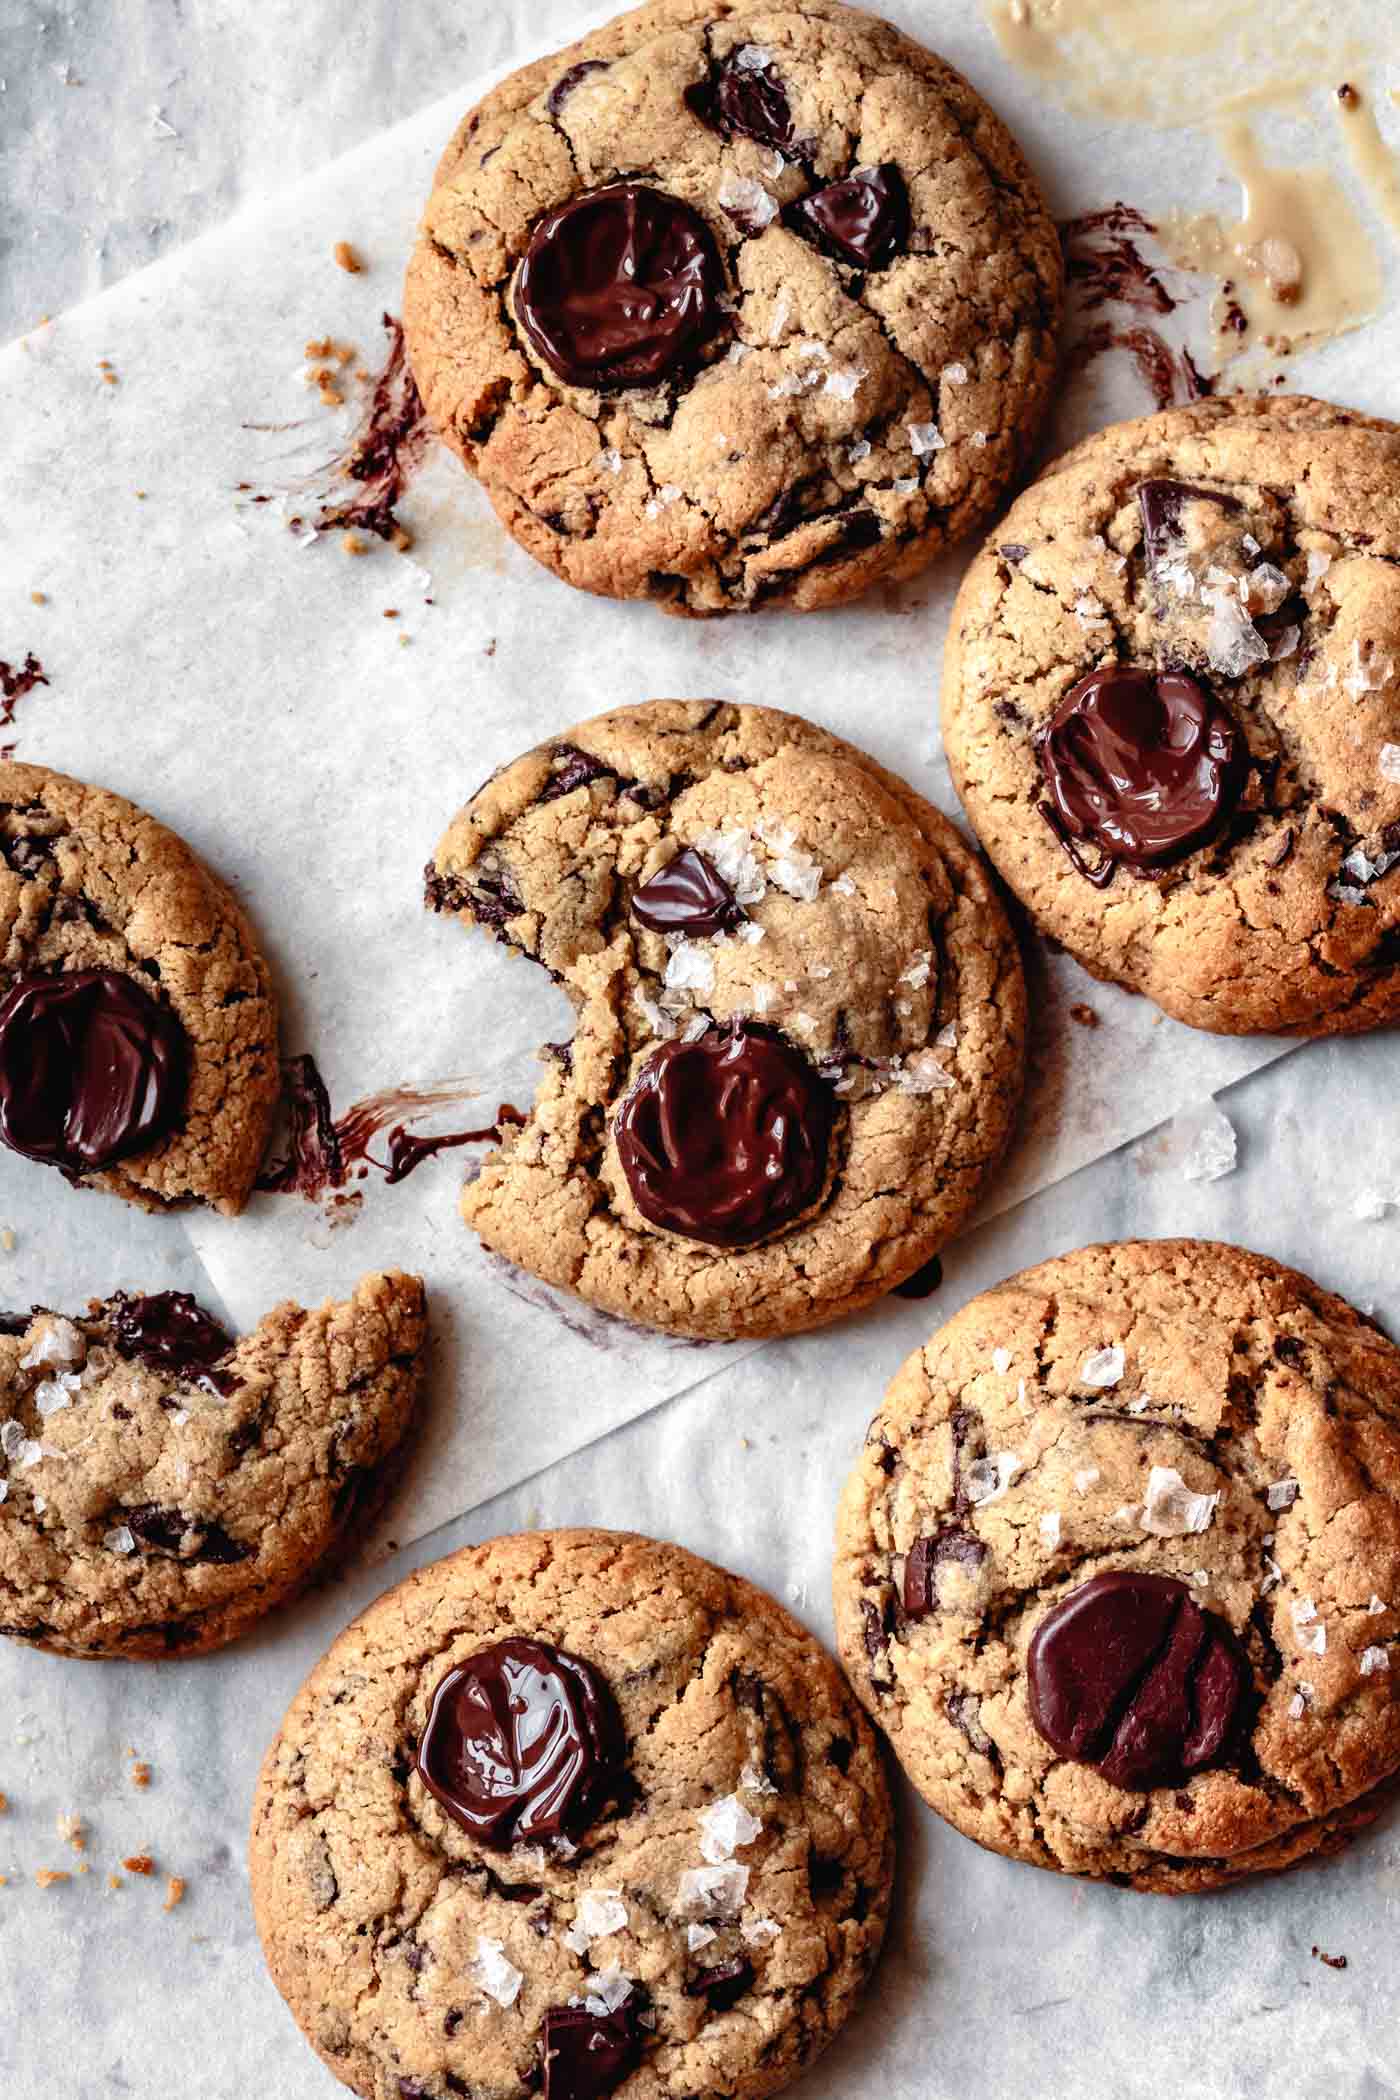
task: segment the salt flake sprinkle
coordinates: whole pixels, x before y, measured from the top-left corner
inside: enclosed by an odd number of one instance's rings
[[[1096,1465],[1077,1471],[1074,1476],[1074,1484],[1077,1492],[1083,1496],[1101,1479],[1101,1470]]]
[[[945,447],[945,441],[935,422],[921,422],[906,425],[911,449],[916,457],[927,456]]]
[[[562,1937],[567,1948],[580,1955],[584,1954],[593,1941],[626,1929],[628,1922],[628,1912],[619,1889],[598,1888],[586,1891],[579,1898],[573,1924]]]
[[[1061,1514],[1057,1511],[1051,1511],[1041,1515],[1038,1528],[1042,1539],[1049,1547],[1054,1548],[1060,1544],[1061,1536]]]
[[[757,1947],[767,1944],[781,1935],[782,1929],[773,1918],[767,1916],[744,1921],[740,1928],[742,1938],[748,1945]]]
[[[1282,1512],[1292,1507],[1298,1496],[1300,1489],[1300,1484],[1296,1477],[1283,1477],[1266,1488],[1266,1499],[1268,1508],[1275,1512]]]
[[[514,1966],[505,1955],[503,1943],[490,1937],[478,1937],[475,1957],[472,1965],[474,1977],[488,1997],[503,2008],[508,2008],[514,2003],[523,1982],[523,1972]]]
[[[1361,1674],[1366,1676],[1389,1670],[1390,1664],[1388,1649],[1378,1645],[1372,1645],[1365,1648],[1362,1652],[1359,1665]]]
[[[130,1554],[135,1550],[136,1541],[129,1527],[123,1524],[111,1528],[104,1534],[103,1545],[107,1550],[125,1555]]]
[[[722,1920],[737,1918],[746,1898],[750,1869],[739,1862],[687,1869],[679,1878],[675,1908],[679,1917]]]
[[[1141,1527],[1154,1536],[1170,1537],[1202,1533],[1209,1528],[1220,1498],[1219,1491],[1207,1494],[1193,1493],[1175,1468],[1154,1466],[1150,1469],[1146,1496],[1140,1519]]]
[[[1080,1377],[1083,1383],[1097,1389],[1105,1389],[1117,1384],[1123,1378],[1125,1367],[1125,1351],[1121,1345],[1107,1345],[1086,1358],[1081,1367]]]
[[[740,1773],[738,1785],[746,1790],[761,1795],[776,1795],[778,1789],[761,1769],[751,1761],[745,1765]]]
[[[1022,1470],[1023,1462],[1016,1453],[1000,1452],[973,1461],[966,1470],[966,1489],[969,1501],[976,1507],[986,1506],[1003,1498],[1017,1473]]]
[[[615,1963],[591,1978],[592,1986],[583,2002],[588,2011],[598,2017],[606,2017],[626,2003],[632,1992],[632,1979]]]
[[[1010,1370],[1012,1361],[1011,1352],[1003,1347],[995,1348],[992,1355],[993,1370],[999,1375],[1003,1375]]]
[[[718,1800],[702,1811],[699,1818],[701,1828],[700,1853],[708,1863],[717,1865],[730,1861],[735,1851],[750,1844],[762,1833],[762,1821],[747,1809],[737,1794],[731,1794]]]

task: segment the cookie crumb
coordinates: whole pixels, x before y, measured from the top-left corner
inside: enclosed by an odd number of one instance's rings
[[[85,1826],[81,1817],[70,1813],[59,1813],[54,1821],[58,1836],[75,1852],[81,1854],[86,1850],[87,1840]]]
[[[166,1894],[162,1909],[168,1913],[180,1904],[186,1892],[187,1883],[183,1877],[172,1875],[167,1878]]]
[[[127,1872],[142,1876],[151,1876],[155,1870],[155,1863],[149,1854],[137,1854],[123,1859],[121,1863]]]
[[[1333,1955],[1323,1951],[1318,1945],[1313,1945],[1311,1952],[1313,1957],[1334,1970],[1345,1970],[1349,1964],[1347,1955]]]
[[[1343,108],[1349,111],[1353,111],[1360,106],[1362,98],[1359,92],[1351,82],[1344,81],[1336,88],[1336,98]]]
[[[32,590],[30,594],[30,602],[38,607],[48,603],[47,594],[40,590]]]
[[[1089,1029],[1097,1029],[1100,1025],[1100,1018],[1095,1009],[1086,1004],[1080,1003],[1070,1007],[1070,1018],[1079,1025]]]
[[[109,1873],[106,1882],[106,1887],[109,1892],[114,1892],[124,1886],[121,1877],[114,1873]]]
[[[68,1871],[43,1868],[35,1871],[35,1883],[42,1889],[47,1889],[56,1885],[70,1882],[72,1877]]]
[[[133,1764],[130,1776],[132,1785],[136,1788],[142,1790],[149,1788],[151,1781],[151,1767],[145,1760],[136,1760]]]
[[[338,267],[350,274],[361,274],[365,267],[363,260],[351,243],[345,240],[339,240],[332,250],[334,260]]]
[[[352,531],[345,533],[341,541],[342,551],[349,556],[363,556],[368,550],[368,543],[358,534]]]

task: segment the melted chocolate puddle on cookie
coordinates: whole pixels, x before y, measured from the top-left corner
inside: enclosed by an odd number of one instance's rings
[[[625,1785],[626,1736],[613,1692],[598,1670],[585,1660],[541,1641],[511,1636],[474,1653],[438,1682],[416,1758],[419,1777],[448,1815],[480,1843],[499,1851],[563,1839],[573,1844]]]
[[[1091,1765],[1115,1786],[1140,1792],[1178,1781],[1221,1760],[1240,1724],[1250,1683],[1249,1665],[1232,1629],[1218,1614],[1200,1609],[1185,1584],[1173,1578],[1120,1570],[1097,1575],[1070,1593],[1042,1619],[1030,1643],[1027,1660],[1030,1713],[1037,1730],[1062,1756]]]
[[[105,1168],[154,1146],[175,1128],[185,1103],[190,1049],[182,1024],[170,1008],[152,996],[134,976],[110,969],[88,969],[61,973],[27,973],[15,979],[0,1004],[0,1138],[11,1149],[74,1176]]]
[[[1079,681],[1062,700],[1039,744],[1038,756],[1049,797],[1040,810],[1081,874],[1105,888],[1120,863],[1139,876],[1182,860],[1217,834],[1236,806],[1248,772],[1248,744],[1228,711],[1204,685],[1185,673],[1119,665],[1106,667]],[[1103,862],[1095,869],[1082,856],[1085,845],[1099,850]]]

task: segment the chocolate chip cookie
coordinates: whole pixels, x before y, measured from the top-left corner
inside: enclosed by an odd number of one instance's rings
[[[413,369],[429,413],[524,548],[572,584],[606,596],[652,599],[676,614],[711,615],[778,603],[803,610],[851,599],[878,578],[906,577],[990,515],[1030,449],[1052,378],[1062,279],[1059,245],[1034,179],[1003,125],[956,72],[886,24],[830,0],[658,0],[508,79],[465,118],[442,159],[409,271],[403,311]]]
[[[840,1651],[853,1684],[926,1800],[966,1835],[1017,1860],[1158,1892],[1204,1891],[1335,1848],[1379,1813],[1400,1759],[1400,1354],[1369,1320],[1301,1275],[1239,1248],[1188,1240],[1093,1246],[1034,1267],[970,1302],[897,1373],[840,1504],[835,1585]]]
[[[364,1277],[351,1299],[310,1312],[286,1302],[238,1341],[187,1293],[120,1294],[70,1318],[42,1308],[0,1319],[0,1633],[61,1653],[89,1657],[167,1657],[198,1653],[230,1642],[324,1567],[378,1508],[418,1395],[425,1335],[423,1292],[418,1279],[395,1273]]]
[[[263,1766],[254,1807],[250,1875],[258,1924],[271,1974],[316,2052],[363,2100],[442,2100],[459,2093],[551,2100],[709,2100],[718,2092],[755,2100],[784,2088],[849,2018],[881,1947],[893,1867],[890,1805],[876,1739],[829,1657],[778,1604],[746,1582],[676,1547],[628,1534],[577,1530],[503,1537],[426,1567],[378,1600],[334,1645],[297,1696]]]
[[[974,1203],[1006,1142],[1022,1080],[1025,998],[1017,950],[986,873],[944,817],[859,751],[792,715],[720,702],[659,701],[601,716],[528,753],[491,780],[453,821],[427,871],[428,904],[480,925],[550,970],[578,1010],[573,1040],[553,1050],[530,1117],[505,1135],[463,1194],[463,1214],[490,1248],[608,1311],[676,1332],[724,1338],[789,1332],[831,1321],[895,1287],[951,1237]]]
[[[1400,429],[1315,400],[1231,398],[1200,403],[1101,431],[1059,462],[1018,501],[965,577],[951,624],[943,687],[943,731],[953,775],[974,826],[1001,873],[1040,924],[1096,975],[1144,992],[1176,1018],[1219,1033],[1286,1031],[1314,1035],[1365,1029],[1400,1017]]]
[[[171,831],[121,797],[37,766],[9,762],[0,767],[0,1142],[82,1185],[106,1188],[149,1210],[198,1198],[229,1214],[242,1210],[261,1157],[278,1091],[277,1011],[270,975],[247,917],[223,883]]]

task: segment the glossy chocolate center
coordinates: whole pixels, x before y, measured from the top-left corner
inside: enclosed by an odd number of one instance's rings
[[[114,1344],[120,1354],[189,1381],[205,1383],[221,1393],[231,1390],[235,1382],[230,1374],[216,1373],[215,1368],[234,1346],[234,1338],[186,1292],[172,1291],[133,1297],[120,1293],[109,1302],[108,1311]]]
[[[907,244],[910,223],[907,192],[897,164],[887,163],[874,167],[864,168],[803,198],[790,206],[786,217],[795,230],[838,259],[866,270],[884,268]]]
[[[1084,874],[1092,873],[1073,850],[1074,841],[1098,848],[1105,862],[1092,878],[1105,881],[1119,862],[1138,872],[1177,861],[1210,839],[1229,817],[1243,788],[1248,762],[1248,745],[1230,715],[1206,688],[1183,672],[1107,666],[1073,686],[1054,715],[1038,750],[1049,798],[1044,811]]]
[[[99,1169],[148,1148],[173,1128],[184,1105],[188,1064],[188,1043],[178,1018],[129,975],[108,969],[88,969],[65,974],[21,976],[0,1003],[0,1138],[15,1151],[75,1173]]]
[[[789,102],[781,75],[759,47],[745,45],[715,65],[709,78],[686,89],[685,99],[695,116],[725,137],[741,134],[791,156],[798,150]]]
[[[1102,1573],[1073,1591],[1041,1621],[1030,1644],[1027,1665],[1031,1716],[1040,1734],[1063,1756],[1092,1766],[1117,1787],[1138,1791],[1176,1783],[1220,1759],[1242,1717],[1251,1678],[1244,1652],[1230,1627],[1217,1614],[1200,1609],[1187,1586],[1174,1578],[1124,1571]]]
[[[421,1778],[449,1815],[482,1844],[503,1852],[515,1844],[576,1837],[619,1790],[626,1753],[625,1734],[614,1696],[602,1676],[584,1660],[538,1641],[509,1637],[478,1652],[445,1675],[437,1687],[416,1760]]]
[[[736,1021],[691,1041],[666,1042],[647,1059],[618,1111],[615,1127],[620,1161],[638,1208],[651,1223],[690,1238],[723,1247],[753,1243],[792,1221],[818,1199],[824,1186],[834,1110],[832,1095],[803,1056],[769,1028]]]
[[[680,368],[721,323],[724,276],[717,246],[704,220],[686,203],[643,184],[620,182],[584,194],[548,214],[537,224],[516,281],[514,310],[538,355],[566,382],[597,389],[653,384]]]
[[[551,2008],[545,2015],[542,2030],[545,2100],[605,2100],[641,2060],[641,2034],[630,2002],[610,2013],[597,2015],[582,2005]]]
[[[706,858],[693,848],[684,848],[670,863],[637,889],[632,898],[632,914],[645,928],[664,934],[710,936],[726,930],[744,917],[731,889]]]

